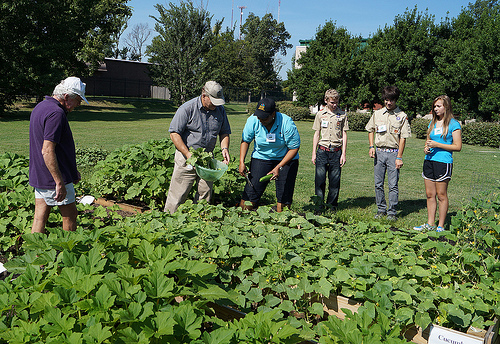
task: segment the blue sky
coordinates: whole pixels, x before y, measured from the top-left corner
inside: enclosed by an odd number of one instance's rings
[[[237,23],[236,36],[239,32],[240,14],[240,6],[245,6],[242,19],[243,23],[250,12],[260,17],[270,12],[274,18],[284,22],[286,30],[291,34],[291,38],[288,42],[294,46],[282,59],[285,64],[280,73],[282,78],[286,80],[286,70],[291,69],[291,61],[295,51],[295,46],[299,45],[299,40],[310,39],[314,37],[319,27],[329,20],[335,22],[337,26],[346,28],[351,34],[367,38],[375,33],[379,28],[383,28],[386,24],[391,25],[398,14],[403,14],[407,8],[412,9],[416,6],[419,12],[426,12],[435,16],[435,21],[440,22],[444,17],[454,18],[460,13],[463,7],[467,7],[470,1],[460,0],[416,0],[412,1],[360,0],[337,1],[333,0],[312,0],[308,1],[298,0],[258,0],[192,0],[196,6],[201,6],[213,15],[213,23],[217,20],[224,18],[223,27],[230,26],[231,18]],[[154,6],[160,4],[168,8],[170,2],[178,5],[181,1],[131,0],[127,4],[133,8],[133,14],[128,23],[129,28],[122,37],[122,41],[132,26],[139,23],[148,24],[150,28],[154,30],[155,20],[149,17],[159,15]],[[153,31],[148,44],[157,33]]]

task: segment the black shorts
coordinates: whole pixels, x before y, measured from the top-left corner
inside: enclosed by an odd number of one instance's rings
[[[452,173],[453,163],[446,163],[428,160],[424,160],[422,176],[425,179],[430,180],[436,182],[442,182],[447,179],[451,179]]]

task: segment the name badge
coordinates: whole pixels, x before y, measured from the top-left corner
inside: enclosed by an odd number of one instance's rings
[[[266,142],[275,142],[276,140],[276,135],[274,133],[270,133],[266,135]]]
[[[323,120],[321,124],[322,129],[323,128],[327,128],[329,123],[327,120]]]
[[[441,127],[438,127],[434,128],[434,134],[437,135],[442,135],[443,133],[443,128]]]
[[[387,130],[387,126],[385,125],[381,125],[377,127],[377,132],[381,133],[382,132],[386,132]]]

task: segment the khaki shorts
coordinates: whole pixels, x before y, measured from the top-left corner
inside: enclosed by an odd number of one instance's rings
[[[38,199],[44,199],[44,200],[48,206],[54,206],[67,205],[75,202],[75,191],[73,183],[65,184],[67,193],[66,197],[63,201],[59,202],[55,201],[56,189],[45,189],[35,188],[35,198]]]

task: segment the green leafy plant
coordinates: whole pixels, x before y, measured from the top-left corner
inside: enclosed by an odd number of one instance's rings
[[[191,154],[191,157],[186,160],[186,164],[189,164],[193,166],[197,165],[202,167],[211,169],[212,167],[212,162],[213,156],[212,152],[208,152],[203,148],[199,148],[195,149],[192,147],[190,147],[189,150]]]

